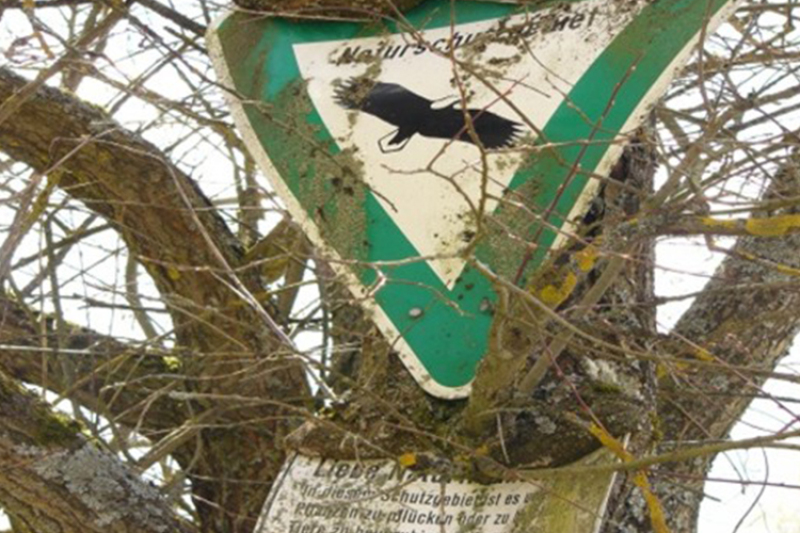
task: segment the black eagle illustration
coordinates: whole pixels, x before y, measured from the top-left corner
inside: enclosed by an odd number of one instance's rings
[[[364,111],[398,128],[378,141],[379,148],[385,153],[401,151],[415,134],[427,137],[455,140],[476,144],[466,125],[465,113],[458,100],[437,109],[436,102],[419,95],[398,84],[379,82],[361,78],[352,78],[335,89],[335,102],[346,109]],[[476,135],[485,149],[495,149],[512,147],[521,129],[520,124],[483,109],[467,109]],[[390,136],[388,146],[384,147],[384,140]]]

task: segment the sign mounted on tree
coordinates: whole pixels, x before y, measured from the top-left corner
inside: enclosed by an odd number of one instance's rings
[[[230,89],[233,114],[248,146],[293,215],[362,302],[424,390],[442,398],[466,397],[478,363],[486,351],[496,293],[490,276],[523,286],[530,275],[562,241],[593,195],[600,176],[607,175],[625,143],[689,55],[700,36],[713,30],[731,12],[734,0],[579,0],[522,4],[429,0],[397,21],[367,24],[323,21],[293,21],[234,12],[216,25],[208,39],[221,82]]]
[[[529,533],[597,533],[616,474],[608,471],[590,472],[585,469],[614,463],[613,455],[604,447],[570,465],[578,472],[570,476],[539,480],[519,480],[486,485],[452,478],[448,473],[424,474],[409,470],[390,460],[364,460],[350,461],[308,457],[296,454],[289,457],[273,484],[254,533],[518,533],[522,531]]]

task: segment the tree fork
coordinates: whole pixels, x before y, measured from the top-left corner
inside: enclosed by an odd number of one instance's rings
[[[242,302],[223,280],[233,274],[220,263],[220,255],[229,267],[243,266],[243,248],[190,177],[169,162],[157,148],[112,121],[104,112],[56,89],[43,86],[33,93],[0,126],[0,149],[44,174],[59,170],[59,187],[108,220],[117,229],[129,248],[153,278],[173,318],[183,371],[190,385],[188,401],[194,413],[201,413],[232,393],[261,399],[221,411],[215,423],[232,429],[222,439],[218,433],[198,428],[198,438],[190,440],[175,454],[194,481],[198,511],[205,531],[240,533],[252,530],[271,481],[283,462],[282,437],[298,422],[282,408],[308,404],[309,397],[303,369],[289,349],[266,328],[257,310]],[[7,69],[0,69],[0,101],[7,101],[27,83]],[[256,270],[237,274],[237,281],[253,293],[261,288]],[[242,380],[237,376],[252,364],[262,368],[258,379]],[[241,455],[241,461],[228,461],[234,449]],[[259,429],[249,427],[248,420],[262,420]],[[252,474],[258,483],[243,483]],[[255,473],[251,465],[263,465]],[[197,461],[197,445],[201,451]]]
[[[686,354],[686,360],[696,359],[723,368],[729,366],[771,370],[788,352],[789,346],[800,329],[800,293],[781,289],[797,278],[785,269],[800,269],[797,251],[800,247],[800,235],[790,234],[779,236],[748,236],[740,239],[719,267],[705,289],[675,326],[671,341],[656,349]],[[659,380],[658,417],[662,438],[655,451],[668,451],[679,448],[682,443],[709,439],[713,441],[727,439],[732,427],[752,402],[753,396],[741,394],[742,388],[757,391],[766,380],[766,376],[714,371],[714,366],[694,367],[689,363],[685,369],[663,365]],[[712,453],[694,460],[661,465],[653,469],[656,493],[663,503],[671,525],[675,531],[695,531],[705,478],[716,456]],[[617,531],[614,527],[627,527],[632,531],[647,533],[650,525],[639,520],[644,501],[628,483],[615,497],[606,533]],[[797,154],[792,154],[774,175],[763,198],[765,204],[797,196],[800,191],[797,169]],[[754,217],[766,217],[798,214],[797,206],[772,210],[755,210]],[[732,284],[755,284],[759,290],[717,290]],[[726,401],[718,399],[727,392]]]

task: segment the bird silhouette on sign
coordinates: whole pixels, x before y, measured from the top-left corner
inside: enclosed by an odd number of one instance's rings
[[[361,78],[352,78],[335,88],[335,102],[346,109],[366,112],[398,128],[379,140],[378,145],[383,153],[401,151],[416,133],[426,137],[454,140],[477,144],[467,127],[464,110],[458,100],[437,109],[436,102],[419,95],[398,84],[379,82]],[[470,116],[475,135],[486,150],[512,147],[521,129],[520,124],[483,109],[465,109]]]

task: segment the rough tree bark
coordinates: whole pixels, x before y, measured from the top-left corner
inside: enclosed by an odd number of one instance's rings
[[[174,454],[185,466],[192,465],[190,473],[205,531],[246,531],[252,528],[271,479],[282,462],[281,437],[287,432],[285,410],[309,401],[304,375],[289,350],[275,337],[263,309],[242,301],[231,288],[234,268],[242,266],[243,250],[191,178],[167,161],[153,145],[119,127],[100,110],[54,89],[41,88],[0,126],[0,145],[7,154],[33,167],[115,226],[131,251],[155,281],[171,313],[180,347],[173,355],[181,359],[183,381],[168,384],[164,381],[152,401],[138,402],[133,411],[124,411],[125,402],[106,405],[102,411],[134,417],[156,405],[163,393],[180,398],[179,409],[168,408],[167,415],[186,424],[215,408],[215,399],[237,394],[240,404],[228,401],[207,422],[234,429],[196,431],[180,436],[186,446],[178,446]],[[25,86],[25,80],[4,69],[0,71],[0,100],[7,102]],[[244,292],[260,290],[256,269],[237,272],[234,278]],[[259,380],[241,379],[240,370],[260,367]],[[164,427],[148,427],[149,414],[140,425],[145,433],[166,431]],[[120,356],[130,364],[137,359],[137,350],[123,350]],[[57,366],[38,376],[57,376]],[[251,419],[263,420],[257,427],[246,423]],[[196,446],[202,446],[203,454],[196,459]],[[135,365],[140,373],[149,365]],[[235,480],[258,481],[250,484]]]
[[[188,532],[192,529],[175,515],[173,509],[162,498],[158,490],[144,482],[136,472],[129,471],[113,455],[98,448],[81,434],[81,426],[64,415],[55,414],[31,393],[22,389],[15,381],[0,372],[0,463],[4,466],[0,472],[0,499],[5,510],[13,517],[15,530],[35,532],[54,531],[75,533],[82,532],[157,533]]]
[[[487,482],[506,476],[521,464],[556,469],[601,446],[587,428],[596,419],[615,437],[632,434],[631,453],[647,458],[699,440],[724,439],[749,402],[744,395],[723,404],[717,397],[761,385],[798,331],[798,294],[779,291],[800,270],[798,225],[724,227],[686,216],[660,217],[658,227],[631,229],[634,215],[644,219],[662,207],[650,204],[653,161],[645,140],[627,150],[582,230],[583,243],[569,247],[520,292],[508,287],[508,303],[497,315],[493,336],[497,343],[481,369],[472,400],[448,403],[426,396],[413,381],[389,346],[358,310],[343,300],[334,313],[335,337],[359,347],[342,352],[334,363],[335,387],[350,395],[324,419],[316,418],[304,372],[277,324],[280,318],[273,301],[258,301],[261,288],[257,270],[249,267],[241,245],[194,182],[154,146],[113,122],[104,112],[54,88],[41,88],[21,98],[27,80],[0,68],[0,103],[19,101],[19,109],[0,123],[0,150],[48,177],[48,181],[108,221],[154,280],[174,323],[178,347],[168,354],[128,345],[80,327],[58,332],[51,317],[39,315],[4,293],[0,298],[0,478],[0,505],[11,514],[18,531],[190,531],[148,486],[81,436],[79,430],[20,389],[9,376],[65,394],[84,406],[167,446],[189,477],[198,514],[197,530],[212,533],[249,533],[288,447],[333,458],[396,457],[408,451],[431,457],[462,474]],[[716,230],[723,234],[752,233],[740,240],[709,286],[667,339],[655,333],[651,243],[655,234]],[[648,474],[673,531],[694,531],[703,479],[715,454],[713,449],[691,460],[657,465]],[[644,497],[630,475],[622,474],[615,488],[603,531],[645,532],[653,529]],[[241,7],[336,16],[359,16],[387,6],[384,2],[284,2],[239,0]],[[520,380],[556,341],[565,343],[565,351],[526,395],[515,394]],[[772,181],[771,196],[790,199],[798,192],[795,162],[789,159]],[[619,269],[602,298],[586,313],[583,304],[612,265]],[[573,289],[556,300],[543,301],[541,291],[561,284],[568,273],[578,277]],[[43,357],[28,357],[19,346],[58,346]],[[346,299],[333,278],[328,282],[329,300]],[[488,448],[488,452],[456,460],[457,450]],[[791,208],[762,214],[769,218],[796,213]],[[91,353],[62,364],[68,351]],[[571,323],[583,333],[575,336],[563,324]],[[743,290],[718,291],[733,282]],[[403,10],[419,1],[395,2]],[[179,358],[179,371],[165,356]]]

